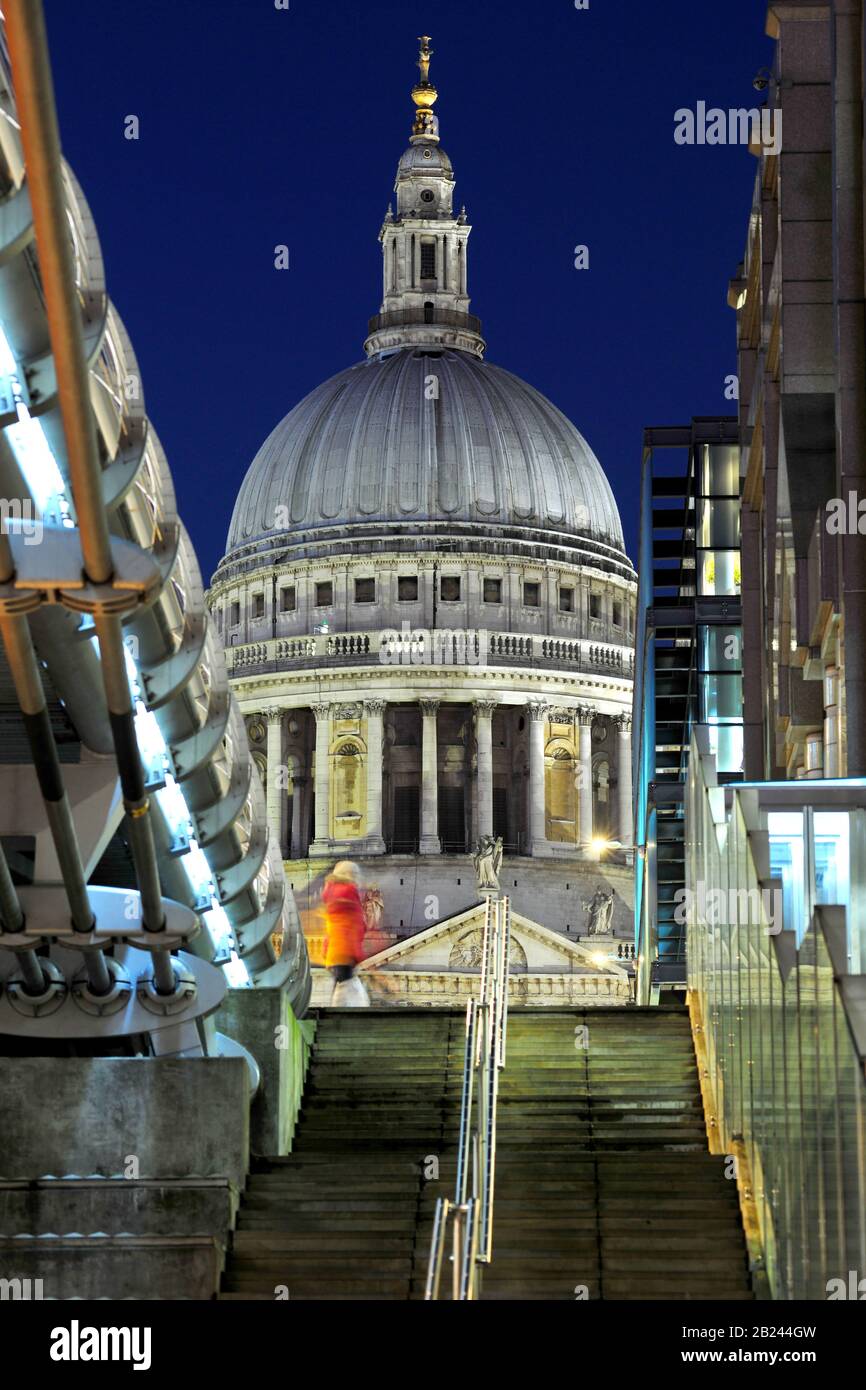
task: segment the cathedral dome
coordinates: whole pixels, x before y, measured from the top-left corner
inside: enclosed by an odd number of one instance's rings
[[[418,534],[431,524],[440,536],[449,522],[464,535],[477,531],[506,541],[542,531],[568,549],[588,549],[626,564],[621,523],[611,488],[591,448],[567,418],[538,391],[510,372],[465,352],[405,348],[349,368],[317,387],[278,424],[256,455],[238,494],[227,541],[227,560],[245,546],[266,552],[274,545],[295,544],[303,532],[352,527],[359,534]]]
[[[467,257],[471,229],[464,208],[454,215],[452,165],[439,144],[438,122],[431,109],[437,94],[429,79],[430,41],[423,37],[419,60],[421,81],[411,92],[416,111],[409,147],[400,159],[395,182],[396,212],[389,208],[379,235],[382,251],[382,299],[365,341],[367,360],[338,373],[311,392],[277,425],[254,458],[236,500],[220,578],[277,563],[336,554],[436,550],[496,553],[522,561],[539,557],[598,568],[631,584],[635,572],[625,552],[620,517],[610,486],[594,453],[573,424],[539,391],[503,368],[485,362],[480,320],[470,312]]]

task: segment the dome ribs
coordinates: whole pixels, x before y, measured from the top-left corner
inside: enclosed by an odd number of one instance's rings
[[[468,544],[484,535],[521,554],[525,546],[543,544],[545,531],[558,547],[582,540],[588,563],[597,551],[600,564],[630,565],[624,550],[620,519],[609,483],[591,449],[566,416],[532,386],[502,368],[458,350],[425,351],[412,346],[349,368],[314,390],[285,417],[260,448],[241,487],[232,520],[223,568],[237,562],[249,569],[272,563],[274,544],[319,548],[330,527],[342,547],[356,527],[366,546],[389,544],[403,534],[414,549],[438,548],[443,537],[463,533]],[[289,506],[288,525],[275,534],[276,508]]]
[[[475,410],[469,417],[470,444],[469,455],[472,472],[467,491],[467,516],[471,520],[476,512],[487,518],[502,511],[502,488],[507,486],[507,470],[503,468],[504,456],[502,436],[498,424],[496,412],[492,408],[489,392],[489,375],[480,377],[467,370],[465,374],[467,388],[471,393]],[[484,431],[472,431],[473,419],[484,422]]]

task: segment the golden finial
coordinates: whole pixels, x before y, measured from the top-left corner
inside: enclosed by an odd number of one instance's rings
[[[417,108],[412,133],[413,137],[438,140],[438,120],[431,110],[438,97],[437,89],[429,80],[429,71],[430,61],[433,51],[430,47],[430,36],[418,36],[421,46],[417,65],[420,71],[420,80],[411,91],[412,100]]]

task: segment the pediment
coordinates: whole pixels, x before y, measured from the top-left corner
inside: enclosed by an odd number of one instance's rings
[[[486,907],[479,903],[367,958],[359,968],[363,971],[454,973],[476,975],[480,973],[478,961]],[[591,947],[563,936],[516,912],[511,913],[511,935],[510,974],[587,974],[607,976],[628,980],[628,971],[612,960],[600,960]]]

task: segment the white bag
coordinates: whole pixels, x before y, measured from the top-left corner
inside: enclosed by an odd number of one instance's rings
[[[334,989],[331,1001],[333,1007],[361,1008],[370,1006],[370,999],[363,981],[355,974],[350,979],[336,983]]]

